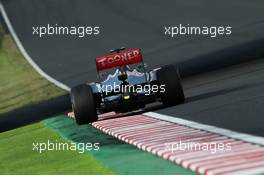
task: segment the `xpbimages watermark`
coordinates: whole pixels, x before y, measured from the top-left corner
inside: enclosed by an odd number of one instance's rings
[[[41,153],[43,153],[47,151],[76,151],[79,153],[83,153],[86,151],[97,151],[100,149],[99,144],[100,143],[86,143],[64,142],[59,142],[56,140],[54,141],[48,140],[45,142],[33,142],[32,145],[32,150]]]
[[[164,26],[164,34],[172,38],[175,37],[182,35],[186,36],[189,35],[200,35],[209,36],[212,38],[218,37],[221,36],[227,36],[232,34],[232,27],[227,25],[228,26],[195,26],[188,24],[187,25],[179,24],[180,25],[172,26]]]
[[[167,143],[164,144],[165,148],[165,151],[171,152],[173,153],[179,151],[208,151],[213,154],[219,152],[231,151],[232,147],[231,148],[231,143],[212,142],[183,142],[180,140],[179,142],[175,142]]]
[[[41,38],[41,37],[55,35],[67,35],[76,36],[80,38],[82,38],[86,36],[95,35],[99,35],[100,33],[100,27],[98,26],[61,26],[57,24],[53,25],[49,24],[42,26],[33,26],[32,29],[32,34]]]
[[[145,95],[149,95],[153,93],[163,93],[166,91],[165,86],[166,85],[162,85],[152,84],[154,85],[149,84],[143,85],[139,84],[135,85],[128,84],[124,85],[116,84],[114,81],[113,85],[108,84],[104,85],[102,85],[98,86],[99,90],[99,91],[103,91],[107,94],[106,95],[110,93],[118,93],[122,92],[133,93],[141,93]]]

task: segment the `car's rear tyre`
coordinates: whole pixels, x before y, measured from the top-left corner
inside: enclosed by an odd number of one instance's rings
[[[178,72],[174,66],[173,65],[169,65],[163,67],[157,71],[157,78],[159,85],[165,85],[165,92],[160,92],[160,95],[162,102],[165,106],[169,106],[176,105],[184,103],[185,99],[180,77]]]
[[[98,120],[98,116],[96,110],[96,105],[95,100],[93,96],[92,88],[89,85],[83,84],[72,88],[70,93],[71,97],[72,106],[75,117],[76,123],[80,125],[83,124],[87,124]]]

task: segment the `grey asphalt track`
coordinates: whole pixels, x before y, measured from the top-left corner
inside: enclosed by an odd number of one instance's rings
[[[68,94],[61,96],[52,98],[48,100],[32,105],[27,106],[20,108],[14,110],[6,113],[0,114],[0,132],[4,132],[10,130],[30,124],[58,115],[62,113],[65,113],[70,110],[71,107],[70,98]]]
[[[260,136],[264,136],[264,126],[263,128],[264,119],[264,59],[260,59],[254,61],[233,66],[220,70],[191,77],[183,81],[186,98],[186,104],[154,111],[156,112],[203,123],[208,124],[241,132]]]
[[[190,60],[196,64],[194,60],[202,58],[212,59],[219,56],[235,54],[245,51],[245,47],[240,49],[240,45],[246,45],[248,47],[251,45],[259,45],[259,40],[264,38],[263,30],[264,26],[264,14],[263,10],[264,2],[261,0],[257,0],[253,2],[248,0],[227,0],[217,1],[205,0],[201,1],[193,0],[167,0],[163,1],[157,0],[148,1],[144,0],[113,0],[109,1],[93,0],[2,0],[5,8],[12,24],[19,38],[30,55],[43,70],[56,79],[71,86],[87,80],[92,82],[96,77],[95,72],[94,58],[108,53],[110,49],[122,46],[129,48],[142,48],[145,61],[152,67],[184,61]],[[220,25],[233,27],[231,36],[222,36],[215,38],[211,38],[207,36],[184,36],[173,38],[164,35],[164,26],[177,26],[180,24],[187,24],[203,26]],[[101,30],[101,35],[82,38],[74,36],[50,36],[40,38],[33,34],[32,26],[45,26],[48,24],[66,26],[100,26]],[[255,57],[256,51],[249,52]],[[237,47],[237,48],[229,50],[230,47]],[[246,44],[253,41],[253,44]],[[221,52],[217,54],[213,53]]]
[[[184,79],[184,86],[187,98],[187,104],[155,111],[170,115],[247,133],[264,136],[264,128],[260,125],[264,123],[263,114],[264,96],[263,91],[263,60],[258,58],[264,57],[264,35],[263,31],[264,25],[264,1],[260,0],[253,1],[245,0],[229,0],[215,1],[207,0],[199,1],[195,0],[185,1],[181,0],[151,1],[144,1],[140,0],[128,1],[115,0],[111,1],[92,0],[88,1],[82,0],[3,0],[4,6],[18,36],[28,53],[43,70],[56,79],[70,86],[76,85],[85,81],[95,81],[96,75],[94,57],[106,54],[109,49],[122,46],[130,48],[142,48],[145,61],[152,68],[167,64],[174,64],[179,65],[181,73]],[[184,36],[173,38],[164,35],[164,26],[176,26],[181,23],[204,26],[217,25],[232,26],[232,35],[213,38],[202,36]],[[101,35],[82,38],[74,36],[50,36],[41,38],[32,35],[32,26],[44,26],[49,23],[70,26],[74,25],[79,26],[101,26]],[[250,60],[256,60],[216,71],[212,70]],[[194,76],[197,72],[202,74]]]

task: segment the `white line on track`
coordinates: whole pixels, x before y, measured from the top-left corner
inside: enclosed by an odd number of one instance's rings
[[[144,113],[144,115],[147,116],[159,119],[176,123],[188,126],[192,128],[194,128],[208,131],[226,136],[258,144],[264,145],[264,138],[251,135],[247,134],[244,134],[225,129],[220,128],[213,126],[202,124],[178,118],[152,112]],[[39,74],[57,86],[67,91],[70,91],[70,87],[56,80],[43,71],[33,60],[27,52],[20,41],[8,17],[3,5],[1,1],[0,2],[0,10],[3,17],[12,36],[21,52],[26,59]]]
[[[136,146],[146,151],[148,151],[170,160],[195,171],[202,174],[252,174],[259,173],[264,171],[264,161],[260,160],[250,153],[256,154],[258,156],[263,156],[264,152],[263,150],[264,138],[220,128],[174,117],[152,112],[148,112],[143,114],[145,116],[160,120],[161,121],[153,122],[146,118],[141,120],[139,115],[133,116],[125,119],[117,118],[116,121],[111,120],[99,121],[92,124],[95,127],[107,133]],[[215,138],[220,141],[223,140],[238,144],[236,151],[222,155],[214,154],[216,155],[209,155],[203,152],[198,151],[196,152],[186,152],[169,154],[165,151],[162,151],[162,145],[166,139],[176,140],[185,138],[180,133],[189,135],[190,136],[189,140],[203,140],[203,138]],[[1,1],[0,2],[0,10],[2,15],[11,34],[19,49],[25,58],[39,74],[57,86],[69,92],[71,88],[51,77],[38,66],[29,55],[23,46],[14,30]],[[169,135],[160,128],[160,126],[165,125],[164,121],[173,123],[182,129],[181,125],[189,127],[191,131],[187,132],[185,131],[189,130],[183,127],[182,132],[171,133]],[[146,128],[145,124],[152,126],[157,125],[157,130],[161,129],[160,132],[151,132],[156,136],[150,134],[146,136],[138,134],[134,135],[132,130],[139,132],[140,129]],[[232,138],[252,143],[259,145],[250,145],[247,143],[240,143],[240,141],[234,141]],[[215,133],[220,136],[213,136],[205,132]],[[133,117],[135,118],[139,117],[140,121],[133,121]],[[233,158],[237,156],[242,159],[237,160]],[[193,131],[191,128],[199,129],[197,131]],[[194,133],[199,133],[199,130],[201,134],[195,135]],[[254,161],[250,163],[246,159]],[[209,160],[213,160],[208,163],[205,162]],[[225,162],[221,162],[222,160],[231,162]],[[230,137],[225,139],[223,136]],[[108,118],[106,114],[104,118]],[[228,166],[232,164],[233,162],[233,166]],[[122,125],[119,125],[121,121]],[[131,130],[132,136],[130,133]]]
[[[225,136],[229,136],[228,137],[237,139],[257,144],[264,145],[264,138],[262,137],[254,136],[249,134],[245,134],[234,131],[228,130],[229,129],[224,129],[209,125],[198,123],[196,122],[183,119],[162,114],[152,112],[148,112],[143,114],[143,115],[147,116],[161,120],[167,121],[178,124],[186,126],[193,128],[202,130],[207,131]]]
[[[232,174],[240,173],[252,175],[256,172],[262,172],[263,165],[262,160],[264,156],[264,147],[258,144],[249,143],[245,141],[232,138],[206,130],[202,130],[200,126],[196,128],[189,127],[189,123],[185,121],[178,123],[167,118],[163,119],[151,117],[152,123],[148,124],[150,127],[145,128],[145,121],[149,122],[148,117],[144,115],[137,115],[133,116],[133,120],[127,120],[126,125],[118,124],[119,118],[115,118],[107,120],[100,121],[100,115],[99,117],[99,121],[92,123],[92,125],[108,134],[135,146],[143,150],[171,161],[201,174],[223,174],[227,173]],[[172,151],[166,149],[166,143],[176,143],[180,141],[200,143],[214,143],[229,144],[232,149],[213,153],[209,151],[199,149],[193,150],[178,150]],[[164,128],[168,128],[167,132]],[[156,130],[154,129],[156,125]]]
[[[70,91],[70,88],[66,85],[58,81],[49,75],[40,68],[33,60],[27,52],[20,41],[16,33],[13,28],[11,23],[8,17],[3,5],[1,1],[0,2],[0,10],[3,17],[9,30],[9,31],[14,39],[17,46],[24,57],[38,73],[45,78],[55,85],[67,91]]]

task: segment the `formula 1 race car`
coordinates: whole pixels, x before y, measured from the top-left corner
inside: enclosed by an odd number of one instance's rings
[[[72,88],[70,93],[71,97],[72,107],[77,124],[87,124],[98,120],[98,114],[100,114],[113,111],[117,113],[122,113],[137,110],[145,107],[146,104],[160,101],[166,106],[178,105],[184,103],[185,99],[180,77],[177,70],[174,66],[169,65],[149,71],[146,71],[146,66],[143,61],[141,51],[140,49],[136,49],[127,51],[126,52],[124,47],[112,50],[110,55],[99,57],[95,59],[99,81],[87,84],[82,84]]]

